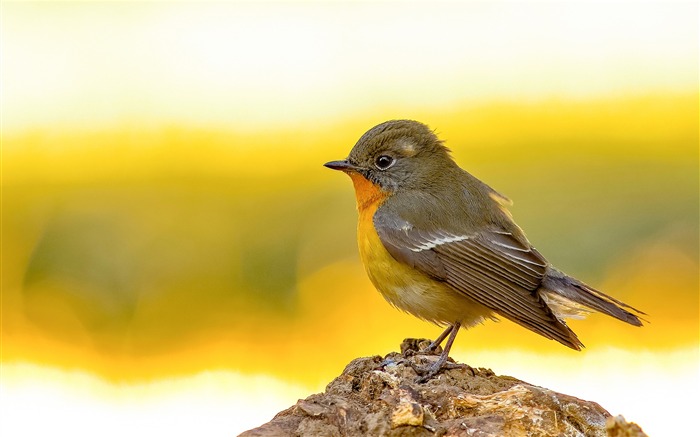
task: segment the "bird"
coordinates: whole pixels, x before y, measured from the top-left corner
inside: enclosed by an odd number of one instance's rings
[[[579,318],[596,311],[635,326],[641,326],[644,313],[558,270],[531,244],[508,210],[512,203],[509,199],[461,168],[454,160],[449,149],[427,125],[413,120],[390,120],[373,127],[361,136],[345,159],[328,162],[325,167],[346,173],[354,184],[358,214],[357,238],[361,261],[372,284],[391,305],[421,319],[447,328],[423,352],[435,353],[446,338],[445,347],[432,365],[420,370],[418,382],[426,382],[451,364],[447,360],[459,328],[468,328],[490,319],[504,318],[540,335],[578,351],[584,345],[564,321],[568,318]]]

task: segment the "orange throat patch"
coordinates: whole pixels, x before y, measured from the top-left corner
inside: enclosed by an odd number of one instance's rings
[[[362,175],[353,171],[346,172],[350,177],[353,183],[355,191],[358,211],[362,215],[368,212],[374,213],[380,204],[387,198],[389,194],[378,186],[367,179]]]

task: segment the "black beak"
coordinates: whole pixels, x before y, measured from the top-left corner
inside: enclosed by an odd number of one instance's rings
[[[358,168],[346,160],[339,160],[337,161],[333,161],[325,163],[324,166],[331,169],[336,170],[344,171],[351,170],[355,170]]]

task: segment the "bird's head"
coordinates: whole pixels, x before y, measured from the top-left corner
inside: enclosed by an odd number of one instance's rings
[[[346,159],[325,163],[326,167],[348,173],[353,179],[359,175],[389,194],[404,190],[423,189],[428,188],[438,180],[445,171],[456,166],[447,149],[433,132],[424,124],[410,120],[391,120],[378,125],[366,132],[357,142]]]

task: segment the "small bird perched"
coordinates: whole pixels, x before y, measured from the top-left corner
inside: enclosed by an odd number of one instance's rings
[[[358,242],[361,258],[370,280],[390,304],[422,319],[448,328],[426,350],[431,353],[450,335],[442,353],[419,380],[424,382],[436,375],[446,364],[450,349],[460,327],[467,328],[483,321],[501,316],[543,336],[579,351],[584,345],[562,319],[569,317],[579,317],[595,310],[636,326],[642,326],[639,316],[643,313],[557,270],[532,246],[521,229],[514,223],[508,210],[509,200],[458,166],[450,156],[450,151],[426,125],[412,120],[392,120],[375,126],[361,137],[345,160],[328,162],[324,166],[347,173],[354,184],[359,215]]]

